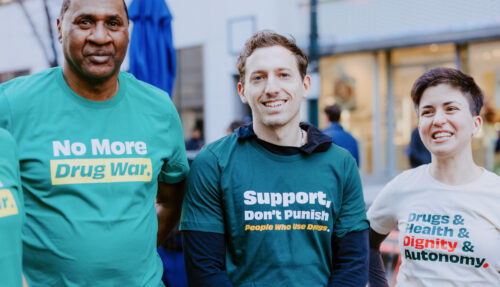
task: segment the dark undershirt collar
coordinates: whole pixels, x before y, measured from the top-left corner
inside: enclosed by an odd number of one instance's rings
[[[306,131],[308,135],[307,143],[301,147],[283,146],[276,145],[262,140],[257,137],[253,129],[253,125],[251,124],[238,128],[235,132],[238,138],[238,141],[242,141],[254,139],[262,146],[271,152],[280,155],[292,155],[302,153],[307,154],[311,154],[315,152],[326,152],[331,145],[332,141],[331,137],[324,134],[319,130],[315,127],[309,123],[301,122],[300,124],[300,128]]]

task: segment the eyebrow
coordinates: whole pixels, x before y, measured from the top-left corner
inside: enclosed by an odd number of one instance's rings
[[[75,17],[75,20],[84,18],[85,19],[95,19],[96,17],[95,15],[86,13],[82,13]],[[118,20],[122,21],[122,17],[118,14],[114,14],[112,15],[106,16],[106,20]]]
[[[448,101],[450,102],[445,102],[444,105],[457,104],[461,106],[463,106],[463,104],[459,102],[455,101]]]
[[[264,70],[258,70],[251,72],[249,75],[259,74],[263,74],[264,72],[264,74],[268,72]]]
[[[95,18],[94,15],[85,13],[83,13],[78,15],[73,19],[77,20],[78,19],[85,18],[89,19],[93,19]]]
[[[447,101],[449,102],[444,102],[443,105],[445,106],[453,104],[457,104],[461,106],[463,106],[463,104],[459,102],[455,101]],[[432,108],[434,107],[431,105],[426,105],[424,106],[419,108],[419,109]]]
[[[277,72],[284,71],[290,71],[293,69],[289,68],[282,67],[275,69],[274,69],[270,72],[274,72],[279,71]],[[258,70],[251,72],[251,74],[258,73],[267,73],[269,72],[265,69],[262,69]]]
[[[118,20],[122,21],[122,17],[118,14],[114,14],[116,15],[112,15],[106,18],[108,18],[108,20]]]

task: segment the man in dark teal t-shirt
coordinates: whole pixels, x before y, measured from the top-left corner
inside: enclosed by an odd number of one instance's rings
[[[122,0],[99,1],[77,0],[64,0],[57,30],[64,54],[64,65],[26,77],[17,78],[0,86],[0,125],[11,133],[18,145],[26,217],[23,229],[23,264],[24,272],[30,286],[163,286],[161,280],[163,269],[156,247],[176,224],[179,217],[183,190],[183,183],[188,171],[180,119],[168,94],[119,70],[126,53],[129,40],[127,10]]]
[[[330,138],[311,125],[300,122],[300,105],[310,91],[311,79],[306,75],[307,57],[294,42],[276,33],[265,31],[256,34],[248,40],[238,60],[240,79],[238,90],[242,102],[249,105],[252,111],[253,123],[203,148],[192,164],[183,205],[180,228],[182,232],[189,286],[232,286],[251,287],[260,286],[312,287],[339,286],[365,286],[367,281],[368,263],[368,223],[366,218],[361,183],[356,163],[347,151],[333,144]]]

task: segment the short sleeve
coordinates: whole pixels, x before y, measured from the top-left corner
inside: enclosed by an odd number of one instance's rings
[[[202,149],[193,162],[188,177],[186,192],[183,204],[180,227],[181,230],[187,230],[218,233],[224,233],[224,221],[222,205],[222,198],[220,188],[220,171],[216,156],[207,148]]]
[[[380,234],[385,235],[389,233],[397,227],[396,208],[396,197],[394,193],[396,183],[396,179],[387,184],[379,193],[370,207],[367,213],[368,218],[370,222],[370,227],[375,231]]]
[[[335,225],[335,236],[338,238],[342,238],[348,233],[368,229],[369,225],[367,220],[364,200],[362,190],[362,185],[358,169],[355,161],[353,157],[349,156],[345,160],[344,166],[345,176],[344,188],[342,192],[342,203],[339,216],[337,218]]]
[[[170,127],[168,131],[169,143],[169,157],[165,160],[158,178],[159,181],[171,184],[182,181],[187,175],[189,170],[189,166],[186,155],[183,133],[180,120],[175,108],[173,108],[173,104],[169,103],[171,108],[168,110],[169,115],[168,120],[170,124]]]

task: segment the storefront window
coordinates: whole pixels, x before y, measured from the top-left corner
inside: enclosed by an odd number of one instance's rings
[[[494,153],[495,143],[499,135],[500,127],[500,41],[490,42],[469,44],[468,51],[468,62],[469,72],[474,78],[482,90],[485,98],[485,104],[482,111],[483,123],[483,128],[481,133],[474,138],[473,145],[473,152],[476,163],[489,169],[494,170],[500,174],[500,153]]]
[[[200,46],[196,46],[176,50],[177,58],[177,63],[176,80],[173,95],[173,101],[179,113],[182,123],[185,140],[190,137],[194,129],[201,129],[203,135],[204,98],[203,97],[203,48]]]
[[[349,54],[348,55],[325,57],[320,60],[321,90],[321,94],[318,102],[319,114],[319,126],[322,130],[327,127],[328,123],[326,116],[323,111],[326,106],[336,104],[342,107],[341,123],[344,129],[349,132],[357,139],[360,155],[360,168],[363,173],[373,174],[373,163],[372,159],[373,141],[374,135],[372,126],[373,108],[372,101],[375,96],[374,89],[378,85],[374,85],[376,69],[376,65],[377,57],[372,53]]]

